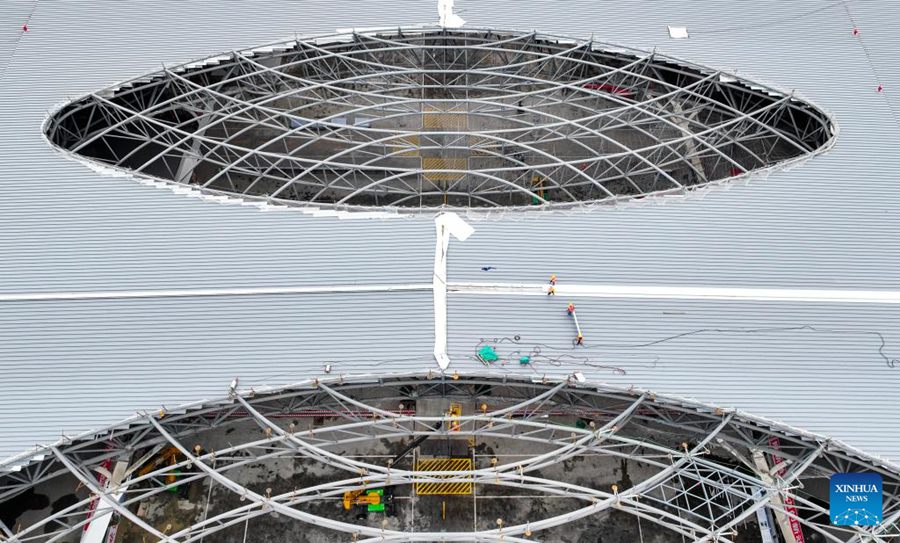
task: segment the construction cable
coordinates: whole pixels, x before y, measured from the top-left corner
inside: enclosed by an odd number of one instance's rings
[[[654,346],[692,336],[706,334],[738,334],[761,335],[767,333],[809,331],[816,333],[876,336],[880,342],[876,352],[889,368],[894,368],[900,361],[885,354],[886,340],[881,332],[871,330],[822,328],[807,324],[792,326],[748,328],[703,328],[675,334],[658,339],[639,343],[584,343],[578,346],[573,339],[571,347],[556,347],[541,343],[528,343],[531,349],[517,349],[504,354],[498,354],[498,363],[505,365],[512,361],[518,362],[523,356],[528,356],[531,362],[546,363],[557,367],[566,362],[570,362],[600,369],[609,369],[618,374],[623,375],[627,373],[624,368],[593,362],[589,356],[572,354],[573,351],[589,351],[597,349],[629,349],[636,350]],[[509,344],[516,346],[523,343],[520,335],[509,337],[481,338],[475,347],[476,351],[486,345],[494,347]],[[544,350],[553,352],[570,351],[557,355],[546,355]],[[660,357],[655,354],[655,359],[650,366],[655,367]],[[623,356],[617,353],[610,356]],[[481,360],[476,356],[471,358]]]

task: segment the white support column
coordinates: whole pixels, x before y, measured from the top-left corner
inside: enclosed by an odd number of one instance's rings
[[[81,538],[81,543],[104,543],[106,540],[106,534],[112,519],[113,510],[109,509],[91,521]],[[105,473],[106,482],[104,490],[109,493],[108,499],[118,502],[124,494],[126,489],[122,484],[127,474],[128,461],[118,461],[111,474]]]
[[[770,499],[777,524],[786,542],[791,543],[802,543],[794,535],[791,525],[791,521],[784,513],[785,505],[780,495],[775,492]],[[753,462],[757,467],[757,474],[764,483],[768,485],[775,485],[774,480],[770,474],[770,467],[762,451],[757,450],[752,453]]]
[[[693,138],[689,138],[685,140],[686,153],[690,158],[692,165],[700,176],[703,183],[707,182],[706,174],[701,161],[697,153],[697,141]],[[675,123],[687,134],[691,134],[690,122],[693,121],[699,110],[694,111],[689,117],[685,117],[681,104],[676,100],[672,100],[671,103],[676,114]]]
[[[756,510],[756,516],[759,526],[762,543],[775,543],[774,534],[774,527],[772,524],[770,513],[771,513],[770,508],[766,507],[761,507]],[[757,489],[756,496],[762,498],[764,494],[764,489]]]
[[[441,370],[444,371],[449,366],[450,360],[447,351],[447,254],[451,234],[460,241],[464,241],[474,232],[473,228],[454,213],[442,213],[435,219],[436,233],[436,243],[433,280],[435,326],[435,335],[434,356]]]
[[[175,180],[179,183],[188,184],[191,182],[194,171],[201,161],[200,148],[207,126],[215,119],[212,113],[215,109],[215,101],[211,98],[207,98],[204,104],[204,112],[200,117],[197,128],[194,133],[194,137],[191,138],[190,148],[185,151],[179,165]]]

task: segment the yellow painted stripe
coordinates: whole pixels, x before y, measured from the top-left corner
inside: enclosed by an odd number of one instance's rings
[[[468,136],[468,145],[472,154],[480,156],[489,155],[485,150],[479,149],[479,146],[488,146],[492,143],[490,139],[482,136]]]
[[[465,131],[468,124],[468,115],[466,110],[451,110],[443,109],[432,104],[427,104],[423,110],[422,117],[424,129],[429,129],[439,131]]]
[[[472,460],[468,458],[437,458],[433,459],[420,459],[416,464],[415,471],[422,471],[431,472],[435,471],[458,472],[470,471],[473,467]],[[472,494],[473,486],[472,482],[458,481],[444,483],[436,482],[416,483],[416,494],[421,495],[467,495]],[[438,478],[453,478],[459,476],[451,474],[444,476],[434,476]]]
[[[409,149],[395,155],[401,157],[419,157],[420,139],[418,135],[410,135],[406,136],[403,136],[386,143],[386,146],[394,148],[398,147]]]
[[[438,131],[465,131],[467,124],[467,118],[465,114],[441,113],[425,113],[423,116],[423,128]]]
[[[449,483],[431,483],[429,484],[417,485],[416,494],[421,496],[434,495],[472,495],[472,483],[466,483],[453,484]]]
[[[456,180],[465,175],[465,171],[468,167],[468,163],[466,158],[452,157],[425,157],[423,160],[423,167],[425,178],[430,181],[451,181]],[[461,170],[454,172],[443,170]]]

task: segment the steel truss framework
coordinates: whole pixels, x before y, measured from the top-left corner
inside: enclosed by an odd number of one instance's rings
[[[219,531],[268,513],[333,530],[338,541],[532,541],[567,523],[615,509],[668,529],[681,541],[732,541],[741,525],[766,506],[778,516],[799,521],[807,535],[818,534],[826,541],[888,541],[900,535],[900,470],[829,439],[791,429],[732,410],[655,395],[650,392],[567,380],[535,379],[473,375],[442,375],[422,374],[347,377],[329,376],[280,389],[240,391],[231,388],[227,397],[167,412],[141,414],[103,431],[64,440],[18,462],[19,468],[5,472],[0,489],[0,508],[25,491],[71,474],[91,495],[29,526],[0,526],[0,541],[57,541],[107,513],[142,528],[152,540],[175,542],[199,541]],[[582,506],[560,515],[478,532],[405,532],[361,523],[350,523],[310,513],[303,505],[319,500],[339,497],[347,490],[435,482],[466,481],[576,499]],[[427,435],[448,436],[447,416],[424,416],[415,412],[416,401],[436,397],[491,403],[457,419],[458,437],[501,438],[541,444],[547,451],[462,472],[415,471],[339,454],[342,447]],[[139,504],[166,490],[155,482],[176,471],[181,475],[175,484],[214,483],[240,497],[240,505],[170,533],[162,533],[135,514]],[[836,472],[875,471],[884,479],[884,522],[878,527],[830,527],[827,506],[809,488]],[[597,488],[538,476],[541,468],[586,454],[633,460],[652,467],[655,473],[627,489]],[[280,494],[250,488],[230,477],[234,469],[278,458],[294,458],[330,466],[336,474],[330,481]],[[197,434],[249,421],[257,423],[260,434],[219,450],[194,449]],[[186,459],[139,476],[137,469],[161,446],[176,446]],[[125,460],[131,465],[120,485],[102,485],[99,466]],[[285,421],[309,410],[336,422],[325,426],[302,428]],[[752,460],[754,453],[783,458],[783,463],[763,474]],[[553,421],[570,415],[591,421],[584,429]],[[781,506],[786,496],[794,498],[795,510]]]
[[[74,154],[143,176],[195,187],[211,193],[291,205],[306,204],[344,208],[392,207],[401,210],[443,207],[563,207],[672,193],[806,158],[831,146],[836,129],[826,114],[791,94],[659,54],[596,42],[535,33],[488,30],[400,29],[390,32],[339,34],[270,44],[164,70],[78,99],[53,114],[45,128],[52,143]]]

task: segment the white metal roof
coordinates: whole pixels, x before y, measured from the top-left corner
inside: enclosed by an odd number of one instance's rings
[[[640,3],[572,1],[561,11],[536,0],[459,1],[456,6],[470,25],[541,30],[652,49],[795,91],[832,115],[840,129],[834,149],[791,170],[690,195],[591,211],[528,216],[508,214],[478,221],[472,238],[452,245],[449,264],[450,281],[540,282],[556,272],[561,282],[780,288],[895,289],[900,285],[900,182],[900,124],[894,89],[900,87],[900,63],[895,55],[900,6],[885,2]],[[216,2],[132,4],[14,3],[0,30],[0,291],[6,295],[81,291],[430,283],[435,229],[429,217],[347,220],[296,211],[263,212],[254,207],[211,203],[120,177],[103,176],[51,149],[40,132],[47,112],[62,102],[160,68],[275,40],[351,26],[383,26],[435,22],[431,2],[355,0],[349,10],[330,0],[302,4],[238,5],[216,10]],[[431,366],[433,302],[429,292],[408,293],[316,294],[134,300],[0,303],[0,458],[10,457],[37,443],[107,425],[136,411],[218,396],[236,375],[244,385],[289,383],[318,373],[326,360],[339,371],[403,371]],[[878,331],[889,359],[900,356],[897,305],[592,299],[578,302],[589,343],[638,344],[707,328],[731,329],[667,342],[647,356],[601,356],[627,369],[624,375],[578,365],[592,377],[726,405],[840,439],[869,452],[900,461],[900,418],[892,408],[900,374],[880,357]],[[461,369],[481,365],[468,358],[479,339],[519,334],[525,341],[558,346],[572,339],[562,299],[450,294],[449,355]],[[759,337],[738,330],[807,326],[833,331],[771,330]],[[691,39],[670,40],[668,24],[687,25]]]

